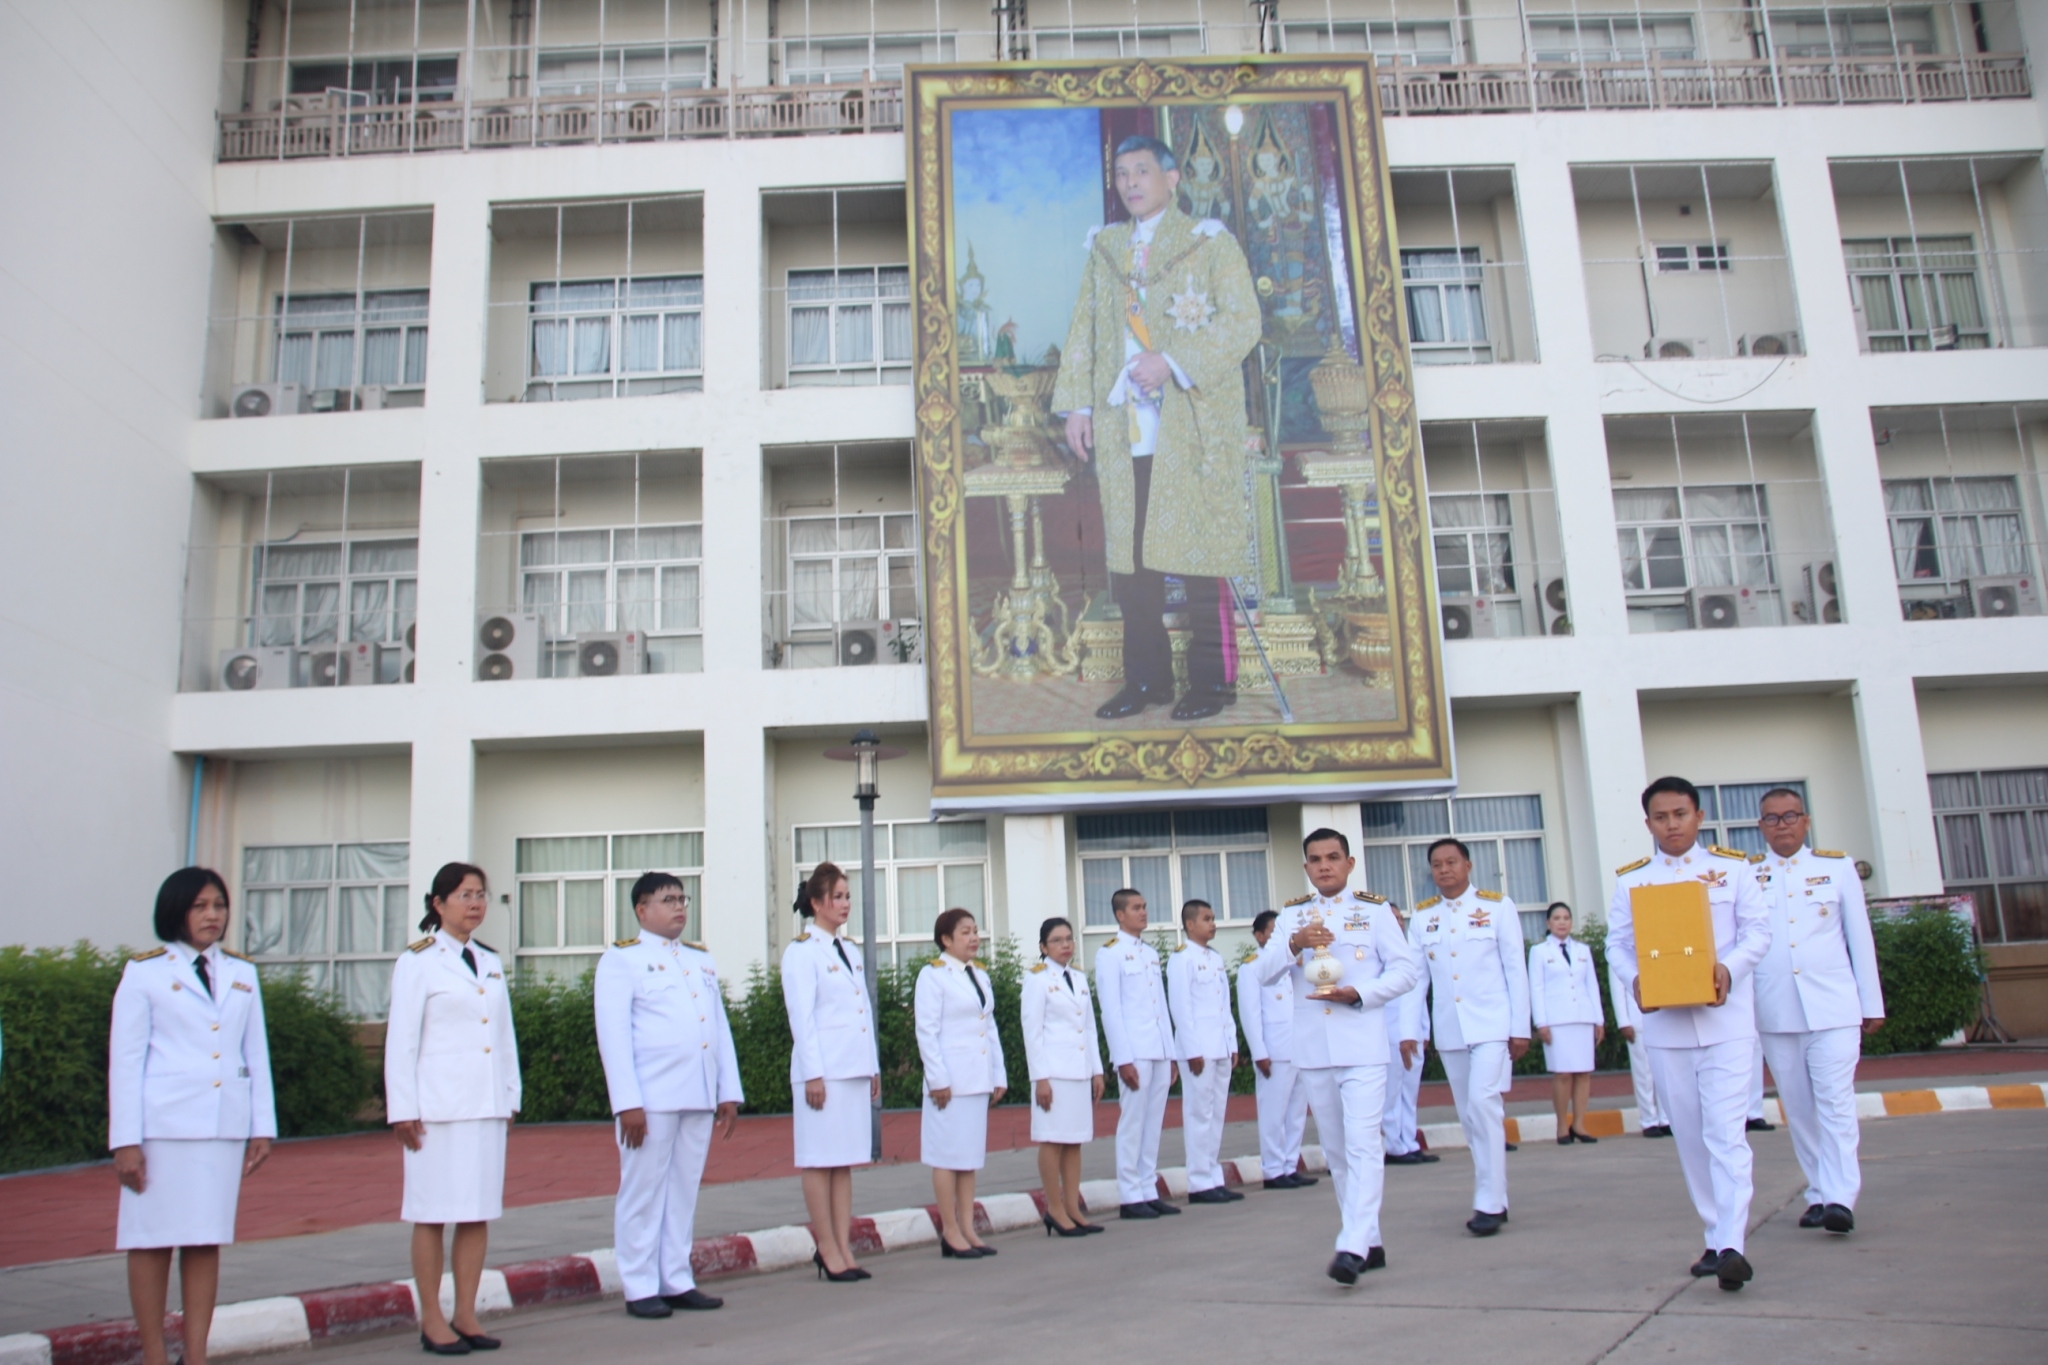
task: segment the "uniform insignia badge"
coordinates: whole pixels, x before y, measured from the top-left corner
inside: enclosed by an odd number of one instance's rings
[[[1426,927],[1425,931],[1433,933],[1438,931],[1439,923],[1438,919],[1433,918]]]
[[[1033,965],[1029,970],[1034,974],[1043,973],[1046,969],[1046,964],[1042,962]]]
[[[1838,850],[1824,849],[1814,849],[1815,856],[1830,858],[1848,858],[1846,853]]]
[[[1501,892],[1479,889],[1475,893],[1479,899],[1497,902],[1501,901],[1505,898]]]
[[[1362,962],[1365,958],[1365,953],[1364,948],[1360,947],[1355,950],[1355,959]]]
[[[1177,329],[1190,332],[1202,330],[1210,325],[1217,311],[1216,306],[1209,302],[1207,294],[1196,289],[1194,280],[1189,277],[1187,292],[1172,296],[1168,311]]]
[[[1726,885],[1726,874],[1718,869],[1711,868],[1699,873],[1697,879],[1711,887],[1720,887]]]
[[[237,980],[232,983],[232,989],[249,992],[253,989],[245,982]]]
[[[1419,903],[1416,907],[1417,911],[1428,910],[1440,904],[1442,898],[1439,896],[1433,896]]]
[[[494,971],[487,974],[488,979],[502,979],[500,972]]]
[[[1757,874],[1757,878],[1759,886],[1768,886],[1772,879],[1772,874],[1767,871],[1759,870]]]
[[[1810,886],[1831,885],[1831,876],[1819,876],[1806,878],[1806,885]]]
[[[1827,917],[1829,911],[1823,906],[1819,911],[1820,917]]]
[[[1490,919],[1476,914],[1470,921],[1472,927],[1476,929],[1489,928],[1491,924]]]

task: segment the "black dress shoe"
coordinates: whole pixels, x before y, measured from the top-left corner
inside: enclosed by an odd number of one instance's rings
[[[994,1257],[999,1254],[997,1249],[991,1246],[984,1244],[976,1244],[974,1248],[975,1252],[980,1256],[985,1257]]]
[[[1296,1189],[1300,1187],[1297,1177],[1291,1176],[1280,1176],[1282,1177],[1266,1178],[1263,1182],[1263,1188],[1268,1191]]]
[[[1202,719],[1218,714],[1226,707],[1234,704],[1237,698],[1235,690],[1227,687],[1216,686],[1190,689],[1173,708],[1171,715],[1173,720],[1182,721]]]
[[[1189,1204],[1226,1204],[1234,1201],[1230,1193],[1223,1187],[1219,1186],[1199,1191],[1191,1192],[1188,1197]]]
[[[1295,1188],[1304,1188],[1311,1187],[1319,1183],[1319,1177],[1297,1172],[1288,1177],[1293,1183]]]
[[[1149,1206],[1160,1216],[1178,1216],[1182,1211],[1179,1207],[1165,1200],[1159,1199],[1149,1200]]]
[[[1160,1215],[1150,1202],[1121,1204],[1119,1218],[1129,1220],[1156,1220]]]
[[[1746,1131],[1753,1132],[1766,1132],[1775,1131],[1777,1126],[1764,1119],[1765,1118],[1751,1118],[1746,1121]]]
[[[1642,1130],[1642,1136],[1646,1138],[1670,1138],[1672,1134],[1670,1126],[1666,1124],[1648,1126]]]
[[[1423,1164],[1421,1159],[1423,1154],[1419,1151],[1400,1154],[1387,1154],[1384,1158],[1384,1165],[1412,1165]]]
[[[1569,1134],[1573,1141],[1580,1143],[1591,1145],[1597,1144],[1598,1138],[1581,1132],[1576,1129],[1572,1129]]]
[[[724,1300],[720,1297],[707,1295],[694,1287],[680,1294],[662,1296],[663,1301],[673,1309],[692,1311],[707,1311],[723,1307]]]
[[[1475,1211],[1474,1216],[1466,1222],[1467,1229],[1476,1236],[1490,1236],[1496,1234],[1504,1224],[1506,1220],[1503,1214]]]
[[[1162,690],[1139,684],[1126,684],[1122,689],[1095,710],[1096,717],[1103,719],[1121,719],[1137,713],[1151,706],[1166,704],[1169,698]]]
[[[1505,1151],[1510,1152],[1515,1152],[1519,1150],[1517,1143],[1509,1142],[1505,1144]]]
[[[1228,1202],[1240,1202],[1246,1197],[1242,1192],[1233,1190],[1226,1189],[1224,1192]]]
[[[1698,1279],[1716,1275],[1721,1253],[1710,1248],[1703,1253],[1702,1257],[1691,1266],[1690,1274]]]
[[[1802,1229],[1816,1229],[1824,1226],[1825,1214],[1825,1208],[1822,1204],[1816,1203],[1808,1206],[1797,1222],[1797,1226]]]
[[[662,1319],[672,1316],[672,1308],[662,1297],[656,1296],[642,1299],[627,1301],[625,1307],[628,1314],[637,1318]]]
[[[502,1344],[500,1339],[481,1333],[465,1333],[458,1330],[458,1336],[469,1345],[472,1351],[490,1351],[499,1349]]]
[[[1350,1286],[1355,1285],[1360,1275],[1366,1268],[1365,1259],[1353,1253],[1340,1251],[1335,1254],[1327,1270],[1328,1277],[1342,1285]]]
[[[1825,1207],[1823,1226],[1827,1232],[1838,1234],[1846,1234],[1854,1229],[1855,1223],[1853,1211],[1847,1207],[1839,1204],[1830,1204]]]
[[[1417,1164],[1431,1164],[1440,1162],[1441,1157],[1426,1150],[1419,1150],[1415,1155]]]
[[[1731,1248],[1722,1250],[1717,1263],[1716,1274],[1719,1286],[1723,1291],[1732,1292],[1739,1291],[1745,1283],[1754,1277],[1754,1271],[1742,1253]]]
[[[422,1331],[420,1339],[422,1350],[427,1353],[446,1356],[463,1356],[471,1353],[473,1349],[458,1333],[456,1340],[445,1343],[434,1342]]]
[[[1367,1271],[1385,1268],[1387,1264],[1387,1259],[1383,1247],[1379,1246],[1370,1247],[1364,1260],[1363,1269]]]

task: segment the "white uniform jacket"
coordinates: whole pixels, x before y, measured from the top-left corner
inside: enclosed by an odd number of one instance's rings
[[[1295,1008],[1290,983],[1285,978],[1268,984],[1259,981],[1258,958],[1254,957],[1239,966],[1236,973],[1238,1012],[1250,1059],[1255,1062],[1265,1060],[1288,1062],[1292,1059],[1291,1035]]]
[[[266,1032],[257,972],[251,963],[214,945],[204,953],[212,984],[211,996],[194,971],[195,949],[180,941],[133,957],[126,966],[113,999],[108,1072],[109,1148],[138,1145],[145,1139],[230,1139],[275,1138],[277,1130]]]
[[[1389,1027],[1382,1007],[1417,984],[1423,965],[1384,898],[1374,893],[1346,891],[1336,897],[1308,896],[1282,908],[1272,935],[1256,960],[1260,979],[1268,984],[1286,981],[1291,984],[1295,1010],[1291,1040],[1296,1067],[1308,1069],[1387,1064]],[[1346,969],[1337,986],[1356,990],[1361,998],[1356,1006],[1309,998],[1314,988],[1302,969],[1314,954],[1306,948],[1297,956],[1287,951],[1290,937],[1309,922],[1313,911],[1336,938],[1328,950]]]
[[[1174,1028],[1176,1057],[1184,1062],[1196,1057],[1211,1059],[1232,1057],[1237,1051],[1237,1029],[1232,1010],[1229,969],[1221,955],[1210,946],[1183,943],[1170,957],[1167,966],[1168,999]]]
[[[1085,971],[1072,967],[1063,968],[1042,960],[1023,974],[1020,1005],[1021,1023],[1030,1080],[1088,1080],[1102,1072],[1094,1005]]]
[[[1692,1048],[1757,1036],[1752,974],[1771,944],[1770,918],[1745,855],[1733,850],[1694,848],[1676,858],[1661,851],[1619,870],[1608,916],[1607,953],[1619,989],[1630,991],[1639,972],[1629,891],[1635,886],[1700,881],[1707,886],[1717,957],[1729,971],[1732,989],[1721,1007],[1666,1008],[1646,1013],[1638,1027],[1638,1040],[1655,1047]]]
[[[1604,1025],[1604,1012],[1590,947],[1581,941],[1571,944],[1568,961],[1555,936],[1548,934],[1529,949],[1528,965],[1531,993],[1532,1023],[1538,1028],[1564,1024]]]
[[[1121,931],[1097,952],[1094,964],[1095,985],[1112,1066],[1118,1067],[1139,1060],[1168,1060],[1174,1056],[1172,1030],[1157,951],[1142,940]]]
[[[1530,1037],[1530,983],[1526,969],[1519,914],[1513,902],[1502,895],[1470,887],[1454,898],[1432,897],[1416,904],[1408,934],[1422,958],[1431,991],[1434,1034],[1438,1048],[1468,1048],[1474,1044]]]
[[[1765,1032],[1800,1033],[1840,1027],[1860,1027],[1863,1019],[1883,1017],[1884,1005],[1871,927],[1861,883],[1853,861],[1846,854],[1803,847],[1788,860],[1769,852],[1752,868],[1771,916],[1772,942],[1754,974],[1757,1026]]]
[[[702,946],[645,932],[637,939],[616,941],[599,960],[594,983],[596,1032],[614,1114],[638,1108],[657,1112],[710,1111],[725,1102],[744,1102],[737,1057],[715,961]]]
[[[793,1039],[791,1081],[798,1086],[814,1079],[839,1080],[879,1076],[879,1052],[873,1029],[859,944],[851,944],[813,926],[786,945],[781,962],[782,987]]]
[[[949,1088],[955,1095],[981,1095],[1007,1084],[1006,1064],[993,1009],[993,987],[987,972],[978,964],[964,964],[950,954],[940,953],[919,972],[914,991],[915,1029],[927,1092]]]
[[[467,945],[477,965],[474,974],[460,957],[465,945],[443,929],[411,945],[394,963],[384,1062],[387,1121],[449,1122],[492,1118],[509,1119],[520,1109],[522,1080],[503,965],[495,952],[472,937]]]

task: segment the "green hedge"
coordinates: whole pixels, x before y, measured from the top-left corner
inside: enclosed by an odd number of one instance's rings
[[[5,1062],[0,1064],[0,1172],[104,1159],[107,1155],[107,1062],[112,998],[130,953],[124,949],[104,951],[82,942],[69,949],[0,947],[0,1029],[4,1029]],[[334,997],[311,989],[297,975],[264,978],[263,995],[280,1131],[286,1137],[346,1131],[372,1095],[372,1069],[355,1040],[355,1027]]]
[[[1976,1020],[1980,1002],[1982,960],[1968,930],[1940,905],[1919,906],[1899,917],[1875,917],[1872,924],[1886,1009],[1886,1025],[1863,1040],[1863,1055],[1924,1051]]]

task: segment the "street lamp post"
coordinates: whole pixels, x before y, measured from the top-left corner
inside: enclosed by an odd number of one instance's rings
[[[877,950],[878,922],[874,860],[874,808],[878,794],[878,763],[904,755],[905,749],[883,745],[872,730],[864,727],[856,732],[848,746],[827,751],[824,756],[832,760],[853,762],[856,766],[855,798],[860,810],[860,832],[862,924],[862,958],[871,1020],[879,1050],[879,1013],[877,975]],[[878,1088],[871,1102],[871,1161],[881,1161],[881,1099]]]

